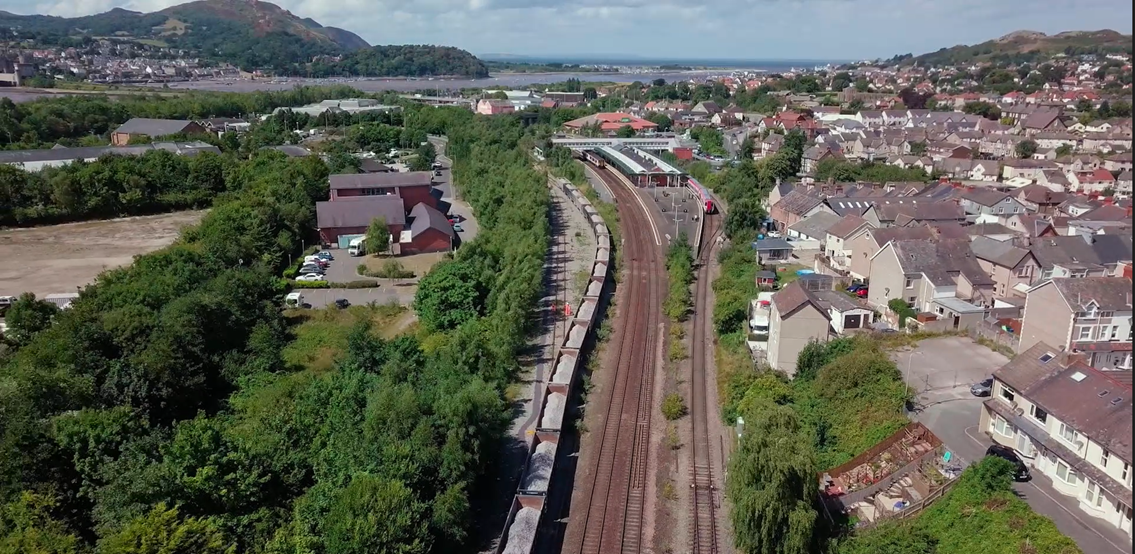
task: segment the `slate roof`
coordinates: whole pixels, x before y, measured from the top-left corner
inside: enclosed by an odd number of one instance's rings
[[[382,196],[371,196],[316,203],[317,227],[321,229],[352,227],[367,227],[376,217],[384,217],[388,225],[404,225],[406,220],[403,199],[397,195],[384,195]]]
[[[452,227],[449,223],[447,217],[439,211],[424,203],[419,203],[412,208],[410,214],[411,222],[410,226],[411,236],[413,238],[430,229],[434,229],[440,231],[451,238],[455,235]]]
[[[201,152],[209,152],[220,153],[219,148],[200,141],[174,143],[170,142],[157,142],[150,144],[123,146],[68,147],[57,146],[49,149],[18,150],[0,151],[0,164],[11,164],[58,161],[71,161],[96,158],[107,155],[137,156],[156,149],[166,150],[176,154],[193,156]]]
[[[1025,119],[1022,125],[1027,129],[1032,129],[1036,130],[1045,129],[1052,125],[1061,115],[1059,111],[1050,110],[1044,111],[1036,111],[1029,114]]]
[[[1126,209],[1120,207],[1112,204],[1106,204],[1076,217],[1074,221],[1121,221],[1128,218]]]
[[[779,313],[781,318],[787,318],[804,306],[810,304],[830,319],[826,311],[812,292],[804,288],[798,281],[794,281],[774,294],[771,299],[771,303]]]
[[[353,174],[336,174],[329,177],[330,189],[358,189],[381,188],[391,188],[407,186],[432,186],[432,173],[425,171],[417,172],[387,173]]]
[[[120,126],[113,132],[117,133],[147,135],[151,137],[157,137],[175,134],[184,132],[187,127],[193,124],[193,121],[183,120],[139,118],[132,118]]]
[[[1042,185],[1034,184],[1029,184],[1017,190],[1017,197],[1032,203],[1046,205],[1063,203],[1068,197],[1068,193],[1063,191],[1055,191]],[[1054,171],[1057,175],[1064,176],[1058,171]],[[1049,172],[1045,171],[1046,177]]]
[[[1008,194],[994,189],[982,188],[977,188],[962,195],[962,198],[982,206],[989,207],[994,207],[999,203],[1009,196]]]
[[[977,236],[970,242],[970,247],[974,255],[978,258],[992,263],[999,266],[1011,269],[1015,267],[1029,254],[1028,250],[1014,246],[1011,242],[997,240],[982,236]]]
[[[968,226],[963,228],[966,234],[975,237],[981,237],[991,235],[1002,235],[1007,234],[1012,235],[1017,233],[1013,230],[1000,223],[986,222],[988,223],[980,223]]]
[[[1039,265],[1046,270],[1057,264],[1111,265],[1119,261],[1132,259],[1132,237],[1128,235],[1094,235],[1087,240],[1083,237],[1075,236],[1065,236],[1045,237],[1036,241],[1030,248]]]
[[[1130,279],[1115,277],[1087,277],[1083,278],[1053,278],[1050,284],[1058,290],[1074,311],[1082,311],[1090,302],[1094,302],[1100,310],[1117,311],[1132,310],[1132,283]]]
[[[952,275],[961,273],[975,286],[994,284],[992,280],[982,269],[970,249],[969,241],[964,239],[947,239],[943,240],[905,240],[891,242],[903,272],[909,274],[923,274],[934,285],[949,285],[955,282]]]
[[[856,215],[849,214],[844,216],[827,230],[828,234],[844,239],[848,238],[849,235],[861,226],[867,224],[866,220]]]
[[[1079,361],[1070,361],[1057,349],[1041,341],[994,372],[994,377],[1013,388],[1016,392],[1109,451],[1127,463],[1132,463],[1132,388],[1123,382],[1130,379],[1129,374],[1119,379],[1108,376],[1111,373],[1092,368]],[[1040,360],[1047,355],[1053,355],[1046,363]],[[1077,374],[1084,376],[1078,380],[1072,377]]]
[[[759,252],[761,251],[784,250],[791,250],[792,246],[789,242],[781,238],[770,237],[772,238],[761,239],[751,243],[752,247]]]
[[[888,204],[875,207],[877,216],[881,222],[894,221],[900,215],[905,215],[916,221],[959,221],[964,219],[964,212],[958,204],[948,201],[933,201],[929,202],[920,202],[916,204]]]
[[[281,152],[290,157],[303,157],[312,155],[312,152],[303,147],[295,145],[279,145],[277,146],[270,146],[262,147],[261,150],[265,150],[269,149]]]
[[[872,229],[868,231],[875,240],[878,245],[882,246],[891,241],[904,240],[930,239],[934,237],[935,233],[930,227],[924,226],[917,226],[915,227],[900,227],[878,228]]]
[[[842,219],[836,214],[821,211],[806,218],[790,226],[789,229],[797,232],[805,236],[819,240],[824,240],[830,228]]]
[[[821,199],[804,193],[798,190],[793,190],[782,198],[772,207],[781,209],[789,213],[802,216],[813,209],[821,203]]]

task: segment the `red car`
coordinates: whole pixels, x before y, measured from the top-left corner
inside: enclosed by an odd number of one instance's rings
[[[857,290],[856,289],[855,293],[857,297],[862,298],[866,298],[868,295],[868,289],[866,288],[861,288]]]

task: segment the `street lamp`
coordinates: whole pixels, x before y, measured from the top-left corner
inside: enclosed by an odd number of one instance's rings
[[[904,382],[908,380],[913,355],[923,355],[922,351],[912,350],[908,355],[908,362],[906,367],[906,371],[903,377]]]

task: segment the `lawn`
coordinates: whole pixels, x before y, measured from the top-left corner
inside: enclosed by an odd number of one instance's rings
[[[284,362],[297,369],[308,369],[317,372],[323,372],[332,369],[337,355],[346,349],[348,335],[352,326],[361,321],[370,320],[376,333],[386,338],[394,337],[412,321],[413,313],[403,306],[393,305],[380,305],[376,306],[356,305],[343,310],[332,307],[316,310],[286,310],[285,316],[291,325],[295,339],[283,349]]]
[[[777,282],[780,289],[796,280],[800,277],[796,273],[797,270],[806,269],[811,269],[810,267],[800,264],[786,264],[784,265],[774,266],[777,274]]]

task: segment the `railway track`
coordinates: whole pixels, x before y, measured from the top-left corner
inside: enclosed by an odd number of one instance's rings
[[[605,417],[598,432],[595,455],[588,476],[581,483],[572,503],[587,502],[580,506],[573,506],[562,552],[573,554],[636,554],[643,550],[643,526],[646,492],[649,485],[648,470],[650,428],[656,352],[659,336],[661,295],[664,272],[660,249],[651,235],[648,217],[630,189],[608,170],[592,165],[593,169],[606,183],[617,201],[621,219],[623,259],[626,269],[619,286],[626,287],[626,298],[621,301],[611,359],[618,360],[614,366],[602,370],[615,372],[607,405],[598,409],[605,410]]]
[[[709,404],[707,378],[713,351],[710,345],[714,344],[711,306],[709,300],[711,282],[710,266],[715,252],[716,241],[721,233],[721,215],[706,215],[704,222],[704,240],[697,259],[697,269],[690,370],[691,396],[691,419],[693,431],[690,453],[691,510],[689,524],[690,550],[693,554],[716,554],[720,552],[720,534],[717,522],[720,490],[717,479],[720,473],[715,472],[712,449],[721,439],[714,440],[708,423],[715,412]]]

